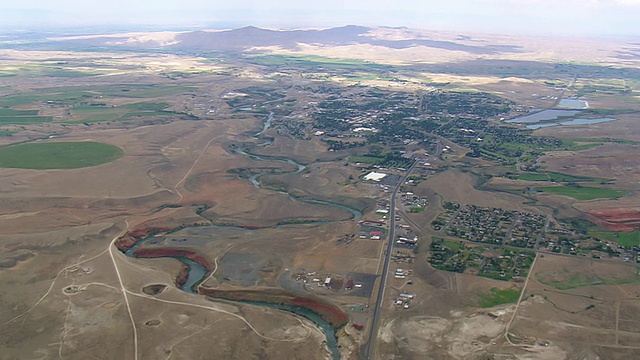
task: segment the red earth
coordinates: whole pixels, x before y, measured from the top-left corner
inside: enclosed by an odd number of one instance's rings
[[[633,231],[640,228],[640,207],[633,207],[629,208],[612,208],[589,211],[589,220],[600,226],[616,231]]]

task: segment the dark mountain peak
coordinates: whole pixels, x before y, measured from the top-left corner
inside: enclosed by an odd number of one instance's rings
[[[329,33],[337,35],[348,36],[355,36],[367,33],[372,29],[367,27],[362,26],[352,25],[346,25],[346,26],[331,28],[318,31],[324,33]]]
[[[237,33],[260,34],[272,33],[276,31],[273,30],[265,29],[254,26],[247,26],[241,28],[229,30],[226,32]]]

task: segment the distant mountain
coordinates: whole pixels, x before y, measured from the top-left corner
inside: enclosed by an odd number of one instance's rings
[[[522,51],[522,47],[510,45],[490,45],[486,43],[475,43],[464,37],[451,40],[435,40],[426,33],[415,33],[405,28],[372,28],[351,25],[341,27],[318,30],[271,30],[250,26],[231,30],[217,31],[155,32],[144,32],[63,37],[51,39],[49,43],[39,43],[40,46],[53,46],[76,48],[83,47],[156,48],[204,51],[244,51],[252,48],[275,46],[291,50],[300,50],[300,44],[322,46],[369,45],[397,49],[405,49],[418,46],[453,51],[458,51],[476,55],[490,55],[504,53],[517,53]]]
[[[249,26],[233,30],[213,32],[209,31],[198,31],[179,34],[175,39],[179,42],[172,46],[176,48],[187,49],[212,50],[241,50],[252,47],[263,46],[280,46],[284,48],[297,48],[298,43],[333,45],[345,45],[358,43],[365,38],[360,36],[370,32],[370,28],[355,26],[348,26],[323,30],[302,30],[280,31],[264,29]]]
[[[280,31],[263,29],[251,26],[233,30],[216,32],[202,31],[183,33],[176,36],[176,43],[172,47],[183,49],[214,50],[241,50],[253,47],[266,46],[276,46],[294,50],[298,48],[298,44],[338,45],[367,44],[398,49],[408,48],[416,46],[423,46],[448,50],[461,51],[477,54],[493,54],[501,52],[519,52],[519,47],[513,46],[498,46],[492,45],[472,46],[454,42],[422,39],[410,39],[396,40],[380,39],[370,35],[373,28],[351,25],[347,26],[320,30],[300,30]]]

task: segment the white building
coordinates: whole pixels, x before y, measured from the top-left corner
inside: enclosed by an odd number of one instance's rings
[[[388,175],[384,173],[374,172],[372,172],[364,176],[364,180],[375,181],[379,181],[386,177]]]

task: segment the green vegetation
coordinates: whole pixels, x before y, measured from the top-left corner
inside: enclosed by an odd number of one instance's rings
[[[109,98],[149,99],[183,93],[194,90],[196,88],[181,86],[141,85],[109,85],[105,86],[85,86],[65,87],[63,92],[58,88],[50,88],[40,89],[20,94],[7,96],[0,99],[0,108],[8,108],[16,106],[40,102],[45,102],[51,105],[59,106],[63,105],[80,106],[95,101],[105,102]]]
[[[382,158],[370,156],[351,156],[350,158],[349,156],[349,161],[355,163],[376,164],[380,164],[383,160]]]
[[[0,136],[11,136],[18,131],[1,130],[0,131]]]
[[[360,60],[352,59],[334,58],[312,55],[286,55],[274,54],[272,55],[261,55],[248,57],[247,60],[251,63],[273,66],[295,66],[310,67],[315,66],[347,68],[361,67],[390,68],[390,66],[382,65]]]
[[[459,250],[463,247],[463,243],[462,242],[446,241],[446,239],[443,243],[444,246],[449,248],[451,251],[456,252]],[[436,239],[440,239],[442,238],[438,238]]]
[[[35,63],[24,63],[14,75],[41,77],[59,77],[63,78],[76,77],[85,77],[99,75],[109,73],[110,69],[102,69],[92,66],[91,68],[85,67],[86,64],[81,65],[75,64],[69,64],[65,62],[39,62]]]
[[[174,114],[174,112],[164,110],[170,105],[163,102],[140,102],[119,106],[108,106],[102,103],[91,103],[87,105],[76,106],[72,110],[74,114],[84,119],[71,122],[73,123],[87,123],[118,120],[126,120],[138,116],[160,116]]]
[[[612,189],[576,186],[550,186],[546,187],[536,187],[534,190],[540,191],[552,194],[567,196],[571,197],[577,200],[583,201],[604,198],[615,198],[620,197],[626,194],[626,191]]]
[[[597,276],[588,276],[582,273],[576,273],[561,279],[556,280],[555,277],[549,274],[541,273],[536,273],[536,279],[541,283],[545,285],[551,286],[559,290],[568,290],[586,286],[605,285],[617,285],[637,283],[640,281],[640,277],[636,275],[636,276],[624,278],[609,278]],[[564,275],[569,275],[567,271]]]
[[[597,230],[589,230],[586,234],[592,237],[617,243],[622,246],[629,247],[640,246],[640,231],[628,232],[620,232],[601,230]]]
[[[120,158],[123,154],[122,149],[113,145],[95,142],[40,142],[38,143],[26,143],[15,145],[11,145],[0,148],[0,167],[9,168],[38,169],[69,169],[86,167],[98,165],[110,162]]]
[[[21,116],[33,116],[38,114],[38,110],[18,110],[7,108],[0,108],[0,117]]]
[[[530,181],[550,181],[548,174],[544,173],[522,173],[520,174],[507,174],[507,177],[511,179],[517,180]]]
[[[521,180],[528,181],[540,181],[563,182],[597,182],[603,184],[611,181],[607,179],[576,176],[553,172],[542,172],[540,173],[507,173],[506,176],[511,179]]]
[[[361,156],[351,156],[349,159],[350,162],[355,163],[361,163],[366,164],[377,165],[390,168],[392,167],[399,168],[408,168],[412,165],[413,161],[412,159],[404,157],[401,153],[393,152],[387,153],[371,153]]]
[[[83,77],[99,75],[104,74],[103,70],[99,72],[97,71],[91,71],[87,70],[85,71],[79,70],[75,70],[59,68],[59,69],[54,68],[52,69],[43,69],[40,75],[50,77]]]
[[[640,230],[629,232],[614,231],[597,225],[587,220],[575,218],[565,218],[560,221],[565,224],[567,228],[579,234],[583,237],[590,237],[596,239],[598,242],[598,246],[594,249],[612,254],[616,251],[615,247],[606,246],[606,242],[612,242],[628,248],[636,246],[640,246]]]
[[[47,116],[37,116],[39,110],[19,110],[3,107],[0,110],[0,125],[5,124],[34,124],[51,121],[53,117]]]
[[[479,305],[486,308],[509,303],[513,303],[517,301],[520,295],[521,290],[512,288],[504,289],[492,288],[489,293],[483,293],[479,294],[480,300]]]
[[[585,286],[600,285],[604,284],[602,280],[598,278],[590,278],[583,274],[577,274],[572,276],[565,280],[555,280],[551,281],[545,280],[544,274],[536,273],[536,279],[543,284],[551,286],[559,290],[568,290]]]
[[[12,117],[0,117],[0,125],[13,124],[37,124],[46,122],[50,122],[53,118],[50,116],[22,116],[16,117],[10,116]]]

